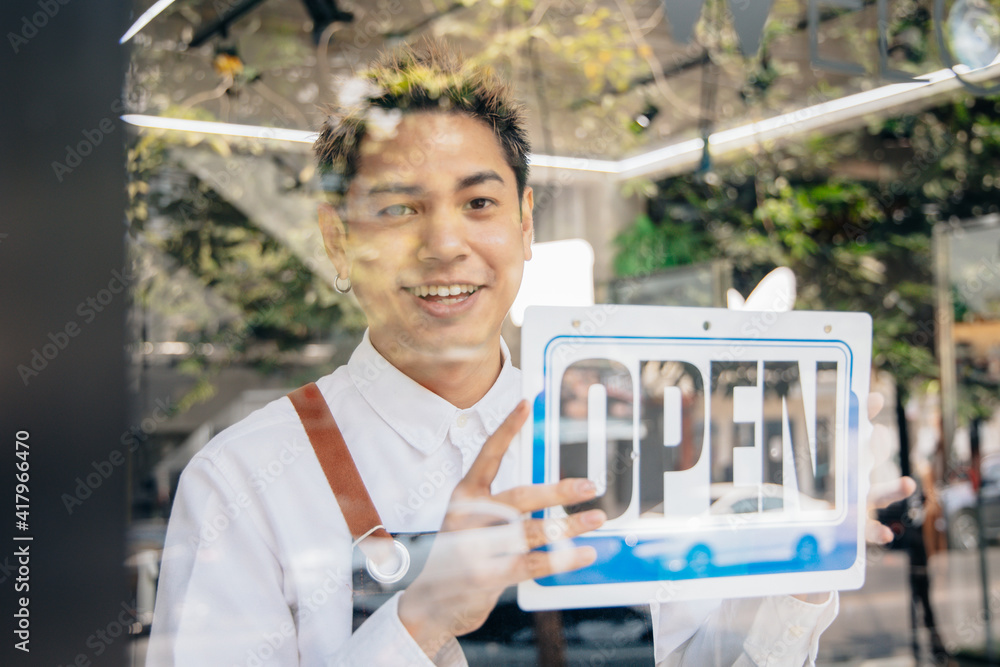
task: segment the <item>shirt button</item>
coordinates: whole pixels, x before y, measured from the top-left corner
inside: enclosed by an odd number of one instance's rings
[[[468,416],[463,413],[457,417],[456,421],[456,425],[460,428],[465,427],[468,421]]]

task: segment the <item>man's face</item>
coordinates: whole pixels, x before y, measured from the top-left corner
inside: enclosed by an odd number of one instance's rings
[[[348,190],[341,223],[331,208],[321,210],[321,225],[329,253],[342,277],[350,275],[355,293],[368,318],[371,340],[377,349],[392,360],[414,353],[458,361],[498,349],[501,324],[519,289],[524,261],[530,258],[532,192],[526,188],[523,202],[518,201],[515,176],[491,130],[481,121],[460,114],[423,112],[404,115],[390,137],[368,133],[362,142],[359,169]]]

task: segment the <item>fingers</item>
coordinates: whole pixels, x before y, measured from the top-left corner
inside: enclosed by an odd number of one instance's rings
[[[585,512],[574,514],[564,518],[552,519],[529,520],[524,523],[525,538],[529,549],[534,549],[540,546],[586,533],[599,527],[607,520],[604,512],[600,510],[591,510]]]
[[[897,480],[873,485],[869,494],[869,509],[875,509],[884,507],[894,502],[902,500],[913,494],[916,489],[916,483],[909,477],[902,477]],[[869,518],[866,523],[865,532],[866,541],[873,544],[883,545],[891,542],[894,537],[892,530],[877,520]]]
[[[596,494],[596,486],[590,480],[577,478],[566,478],[557,483],[520,486],[500,493],[494,496],[494,500],[507,504],[523,513],[534,511],[558,505],[571,505],[592,499]]]
[[[867,402],[868,416],[869,420],[874,419],[884,406],[885,400],[884,396],[881,393],[873,392],[868,394],[868,404]]]
[[[418,578],[421,582],[434,588],[442,585],[446,590],[436,592],[437,597],[452,595],[463,597],[501,590],[525,580],[576,569],[592,564],[596,559],[596,553],[592,547],[576,547],[563,543],[544,551],[531,551],[525,533],[531,533],[535,542],[546,542],[561,535],[574,536],[604,522],[603,512],[598,511],[595,517],[592,512],[582,513],[547,532],[545,522],[535,521],[438,534],[426,565]]]
[[[529,412],[528,401],[522,400],[505,420],[487,440],[459,487],[465,490],[471,490],[473,494],[487,490],[495,477],[503,457],[514,437],[523,425]]]
[[[498,526],[505,526],[521,522],[521,513],[507,505],[483,496],[466,499],[452,499],[442,526],[441,531],[448,532]]]
[[[909,477],[902,477],[897,480],[872,485],[868,498],[869,506],[875,508],[882,508],[894,502],[905,499],[914,493],[916,489],[916,483]]]
[[[574,570],[589,566],[595,562],[597,555],[595,550],[591,547],[574,547],[576,548],[558,549],[547,551],[532,551],[522,556],[512,574],[518,582],[533,579],[537,579],[555,574]]]
[[[894,535],[891,529],[878,521],[873,519],[868,519],[866,523],[865,534],[867,542],[872,544],[883,545],[887,544],[892,541]]]

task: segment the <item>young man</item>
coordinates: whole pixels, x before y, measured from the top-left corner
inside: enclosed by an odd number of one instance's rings
[[[517,292],[524,263],[531,255],[533,194],[526,184],[528,148],[520,110],[503,82],[485,70],[468,67],[434,49],[420,56],[405,50],[385,58],[367,74],[367,88],[356,106],[341,109],[325,124],[316,146],[321,168],[337,182],[334,202],[319,209],[325,248],[338,271],[337,289],[355,291],[370,327],[347,365],[317,381],[319,392],[336,421],[382,523],[390,533],[441,531],[416,578],[352,632],[351,550],[364,547],[387,572],[396,568],[402,555],[375,549],[372,538],[357,534],[330,487],[298,413],[289,398],[278,400],[217,436],[186,468],[178,488],[164,552],[148,665],[462,665],[465,660],[455,638],[480,627],[505,588],[519,581],[586,566],[596,557],[590,548],[557,550],[548,555],[533,548],[597,528],[606,518],[599,509],[580,513],[559,524],[523,518],[536,509],[584,502],[596,494],[590,481],[567,479],[555,485],[518,487],[505,451],[527,416],[527,405],[519,400],[520,382],[500,335],[501,324]],[[837,614],[836,595],[821,595],[815,604],[789,596],[727,603],[653,604],[660,664],[812,664],[820,634]]]

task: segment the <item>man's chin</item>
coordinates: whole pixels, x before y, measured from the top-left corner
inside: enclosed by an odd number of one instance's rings
[[[462,338],[445,336],[439,336],[426,340],[417,341],[412,349],[413,353],[432,358],[437,362],[446,364],[455,363],[466,363],[479,360],[486,353],[492,350],[493,342],[488,343],[481,340],[471,340]]]
[[[396,364],[418,363],[430,361],[441,364],[459,364],[479,361],[499,347],[499,332],[495,338],[487,340],[466,335],[449,335],[447,331],[427,332],[418,335],[404,334],[389,340],[387,345],[372,335],[372,341],[377,350]]]

